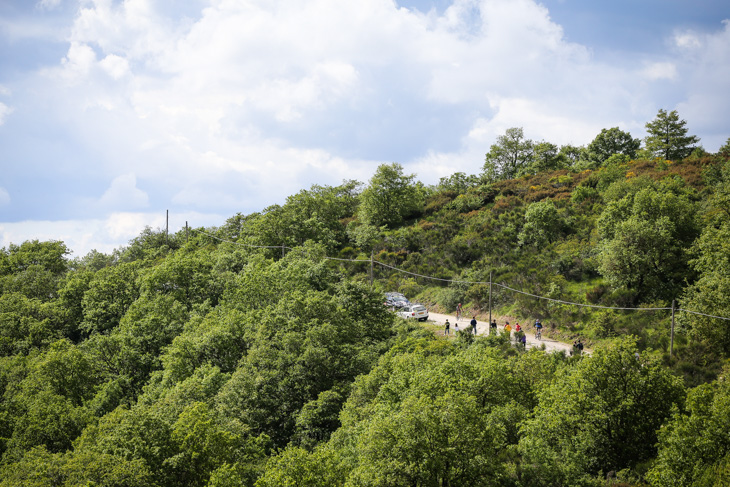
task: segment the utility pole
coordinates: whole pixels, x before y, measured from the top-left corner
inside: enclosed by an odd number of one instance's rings
[[[188,223],[186,220],[185,224],[186,242],[187,244],[189,241],[189,230]]]
[[[670,357],[672,356],[673,352],[674,333],[675,321],[675,306],[676,300],[673,299],[672,304],[671,328],[670,335]]]
[[[166,244],[169,245],[169,210],[166,210]]]
[[[370,267],[370,287],[374,286],[373,285],[374,276],[373,271],[373,266],[374,252],[371,248]]]
[[[490,269],[489,290],[489,328],[491,331],[492,315],[492,272]]]

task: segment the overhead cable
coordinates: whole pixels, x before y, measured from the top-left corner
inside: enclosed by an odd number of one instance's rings
[[[538,295],[515,289],[501,283],[485,281],[472,281],[440,278],[417,273],[405,270],[376,260],[364,259],[351,259],[323,256],[324,259],[338,261],[358,263],[373,263],[400,273],[430,280],[449,283],[466,284],[475,284],[494,285],[508,290],[517,293],[540,299],[567,305],[599,309],[614,310],[647,311],[671,311],[672,307],[614,307],[571,302]],[[292,248],[284,246],[269,246],[245,244],[221,238],[201,230],[196,231],[221,241],[252,248],[282,249],[293,250]],[[730,321],[730,318],[712,315],[707,314],[682,308],[674,308],[674,311],[681,311],[692,314],[723,320]]]

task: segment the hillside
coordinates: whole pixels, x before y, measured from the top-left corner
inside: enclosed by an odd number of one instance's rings
[[[487,160],[483,175],[455,174],[430,188],[395,164],[380,166],[367,186],[350,180],[337,187],[315,186],[259,213],[233,216],[218,228],[197,228],[171,235],[150,228],[110,255],[95,252],[72,261],[63,242],[27,241],[0,251],[0,485],[209,486],[353,485],[477,485],[502,486],[595,485],[722,485],[730,480],[730,443],[727,439],[729,389],[723,375],[730,352],[730,238],[730,144],[714,155],[699,150],[675,160],[615,154],[601,160],[589,158],[527,166],[514,175]],[[383,291],[399,290],[438,311],[451,312],[461,302],[468,314],[544,321],[547,334],[570,341],[579,337],[595,348],[590,358],[515,349],[505,336],[441,336],[430,327],[399,320],[383,306]],[[675,311],[675,341],[670,355],[672,307]]]

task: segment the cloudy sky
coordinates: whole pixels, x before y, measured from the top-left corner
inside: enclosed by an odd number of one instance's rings
[[[92,249],[108,253],[138,235],[144,227],[165,228],[165,210],[170,210],[170,231],[190,226],[219,226],[233,214],[258,211],[316,183],[336,185],[349,178],[367,182],[380,163],[398,162],[427,185],[457,171],[478,174],[490,145],[509,127],[523,127],[526,137],[558,144],[587,145],[601,129],[617,126],[640,138],[659,109],[676,109],[707,151],[715,152],[730,137],[730,4],[725,0],[541,0],[39,0],[0,0],[0,247],[30,239],[63,240],[79,258]]]

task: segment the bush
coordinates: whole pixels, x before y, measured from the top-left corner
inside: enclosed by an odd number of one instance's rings
[[[613,315],[605,312],[597,315],[587,326],[588,330],[592,333],[595,338],[608,338],[616,335],[615,328],[615,319]]]

